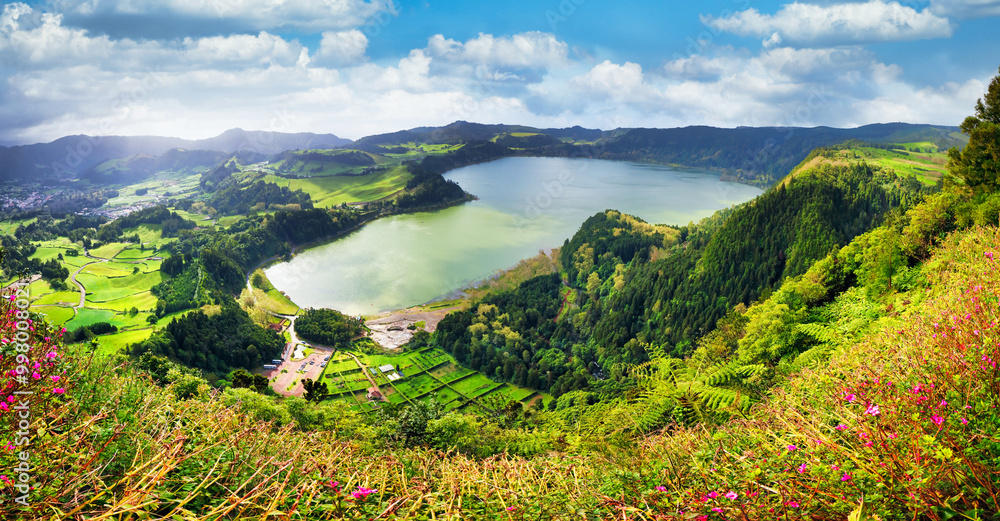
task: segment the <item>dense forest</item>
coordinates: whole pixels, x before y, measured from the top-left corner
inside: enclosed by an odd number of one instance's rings
[[[147,340],[128,347],[128,352],[136,357],[148,353],[167,357],[189,366],[217,373],[225,373],[235,368],[253,369],[280,355],[285,343],[277,333],[258,326],[231,296],[218,294],[213,298],[218,304],[218,309],[207,312],[200,310],[171,321],[165,328]]]
[[[736,305],[746,306],[769,294],[785,280],[804,274],[807,268],[861,234],[881,224],[889,214],[899,215],[922,196],[922,190],[888,172],[865,164],[835,166],[828,164],[798,175],[746,205],[721,212],[697,225],[681,227],[655,226],[612,210],[591,216],[561,249],[560,258],[577,301],[564,319],[555,321],[563,302],[556,276],[530,281],[512,292],[489,296],[465,312],[451,314],[439,324],[434,342],[471,366],[497,378],[550,391],[556,394],[592,386],[605,377],[620,378],[626,366],[648,361],[648,345],[657,345],[675,357],[690,355],[697,340],[711,330]]]
[[[305,310],[295,319],[295,331],[302,338],[322,345],[341,349],[350,348],[353,340],[365,332],[363,321],[357,318],[345,315],[336,310],[323,308],[319,309],[310,308]]]
[[[258,180],[247,186],[241,186],[236,183],[225,183],[224,187],[214,192],[206,203],[223,215],[244,214],[252,210],[268,210],[295,204],[295,209],[311,209],[313,205],[310,195],[300,190],[291,191],[286,187],[280,187],[274,183]]]

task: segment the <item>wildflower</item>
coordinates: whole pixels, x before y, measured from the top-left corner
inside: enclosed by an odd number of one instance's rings
[[[723,512],[723,509],[719,507],[713,507],[711,510],[712,512],[721,513]]]
[[[516,507],[514,506],[510,506],[506,508],[506,511],[510,512],[516,510]]]
[[[852,403],[855,399],[856,398],[855,394],[851,393],[852,394],[846,394],[844,398],[847,402]]]
[[[795,501],[793,500],[785,503],[785,506],[787,506],[791,508],[797,508],[801,505]]]
[[[335,491],[339,489],[339,481],[334,481],[330,480],[326,485],[333,489]]]
[[[357,490],[350,494],[356,499],[363,500],[369,495],[373,493],[377,492],[377,489],[369,489],[365,487],[359,485]]]
[[[58,375],[52,375],[51,378],[53,382],[58,382],[61,377]]]
[[[944,418],[938,415],[932,415],[932,420],[936,425],[940,425],[944,422]]]
[[[946,400],[942,399],[938,407],[946,407],[948,404]]]
[[[9,411],[9,407],[6,402],[0,402],[0,409],[2,409],[4,411]]]
[[[833,471],[839,470],[839,466],[835,465],[837,464],[832,464],[831,466],[831,470],[835,470]]]
[[[36,380],[40,379],[42,375],[37,372],[32,372],[32,378]]]
[[[53,389],[53,393],[58,394],[62,394],[66,391],[64,390],[66,389],[57,387]]]
[[[842,424],[838,424],[835,428],[837,430],[845,430],[848,428],[846,424],[840,423]]]
[[[734,500],[738,497],[737,493],[733,491],[729,491],[723,496],[727,498],[727,499]]]
[[[655,490],[659,492],[664,492],[667,490],[665,486],[659,485],[655,487]]]
[[[986,251],[985,256],[992,261],[994,259],[994,255],[993,252],[987,252]]]
[[[871,404],[864,413],[871,415],[876,416],[880,414],[879,406],[874,404]]]
[[[787,450],[790,452],[797,450],[798,447],[796,445],[792,444],[787,446]]]
[[[853,478],[846,472],[844,472],[840,479],[842,481],[849,481]]]
[[[802,463],[798,468],[798,473],[802,474],[803,473],[805,472],[807,468],[807,464],[806,463]]]
[[[968,420],[966,418],[962,417],[960,420],[960,422],[962,425],[966,425],[968,424]]]
[[[718,493],[714,491],[712,491],[707,494],[708,499],[709,498],[711,498],[713,499],[717,497],[718,497]]]

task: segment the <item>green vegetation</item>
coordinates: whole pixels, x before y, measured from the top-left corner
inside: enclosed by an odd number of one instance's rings
[[[362,320],[345,315],[335,310],[329,309],[314,309],[305,309],[297,319],[295,325],[297,334],[304,339],[326,346],[336,348],[343,348],[349,346],[353,340],[364,332],[364,324]]]
[[[179,227],[158,272],[118,261],[94,261],[80,273],[90,297],[62,333],[34,314],[31,328],[18,326],[18,298],[0,297],[0,336],[21,339],[0,344],[0,374],[13,375],[33,361],[31,377],[7,378],[4,386],[33,410],[32,456],[46,464],[33,467],[34,496],[30,510],[8,501],[0,510],[7,517],[190,519],[480,519],[992,519],[1000,507],[997,322],[1000,318],[1000,237],[995,160],[1000,93],[1000,76],[962,129],[972,137],[966,150],[950,152],[951,171],[932,188],[875,160],[897,159],[876,151],[903,149],[849,145],[818,150],[784,181],[756,200],[686,227],[655,226],[611,210],[590,217],[554,258],[537,259],[440,322],[432,338],[423,333],[401,352],[383,353],[365,339],[351,343],[363,369],[346,353],[336,353],[305,398],[272,396],[266,377],[232,369],[256,367],[280,353],[285,340],[246,311],[260,310],[270,288],[262,276],[237,301],[230,295],[245,288],[244,274],[299,242],[348,229],[363,218],[354,210],[304,210],[243,217],[224,227]],[[22,263],[53,235],[112,256],[135,246],[121,222],[55,231],[59,223],[40,217],[2,243]],[[418,182],[405,194],[422,204],[450,191],[435,169],[509,150],[488,141],[498,128],[463,124],[447,131],[484,132],[481,141],[409,166]],[[176,288],[189,287],[198,273],[186,311],[171,316],[158,299],[155,314],[94,309],[90,306],[124,299],[143,300],[144,287],[163,278]],[[308,310],[299,320],[320,336],[349,320],[330,310]],[[414,139],[418,130],[359,141],[363,151]],[[0,443],[21,443],[17,423],[0,421]],[[60,293],[58,279],[30,285],[42,297]],[[904,142],[928,155],[925,136],[908,134]],[[40,255],[65,270],[67,254],[45,250]],[[16,468],[18,453],[0,450],[0,466]],[[531,138],[531,129],[504,127],[511,138]],[[112,349],[125,338],[141,339],[122,355]],[[158,332],[138,327],[156,319],[170,322]],[[774,160],[776,172],[795,155],[791,152]],[[16,493],[14,482],[0,480],[0,488]],[[369,392],[371,377],[386,400]],[[393,372],[369,371],[389,363]],[[71,336],[83,344],[62,346]]]

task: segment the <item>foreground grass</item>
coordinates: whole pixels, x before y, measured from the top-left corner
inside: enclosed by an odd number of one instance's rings
[[[628,402],[606,407],[538,413],[535,427],[500,429],[489,423],[474,424],[457,446],[491,444],[508,449],[492,457],[476,458],[457,451],[383,444],[374,434],[378,427],[334,404],[279,414],[270,400],[248,390],[183,390],[179,382],[163,389],[122,362],[92,358],[79,350],[42,367],[41,378],[25,380],[32,391],[34,481],[30,510],[8,501],[0,505],[4,518],[59,519],[430,519],[847,519],[987,519],[1000,509],[1000,414],[999,336],[1000,304],[1000,232],[995,228],[977,228],[953,234],[923,268],[928,283],[899,296],[891,314],[878,320],[861,339],[835,352],[829,362],[809,367],[791,376],[751,411],[719,427],[676,427],[651,435],[630,435]],[[7,389],[22,389],[7,373],[17,364],[6,344],[0,368]],[[15,439],[11,412],[0,413],[0,444]],[[299,430],[311,414],[324,414],[323,430]],[[622,427],[610,430],[588,429],[589,415]],[[0,467],[14,468],[16,453],[0,450]],[[0,487],[10,498],[18,496],[12,482],[0,482]],[[50,332],[39,327],[33,334],[40,345]],[[9,318],[2,326],[5,338],[14,333]],[[63,392],[54,391],[51,376],[59,376]]]

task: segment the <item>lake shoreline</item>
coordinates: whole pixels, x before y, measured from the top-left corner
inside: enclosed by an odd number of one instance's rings
[[[393,219],[373,219],[333,238],[297,246],[293,258],[286,264],[275,258],[265,265],[271,283],[297,304],[309,307],[329,307],[354,315],[376,315],[463,296],[462,289],[473,288],[540,250],[558,246],[575,233],[585,220],[607,209],[616,209],[655,224],[684,225],[753,198],[763,192],[755,187],[720,180],[718,173],[700,169],[674,169],[655,164],[630,161],[579,158],[509,157],[448,171],[447,178],[459,183],[466,191],[480,195],[477,205],[453,204],[392,215]]]

